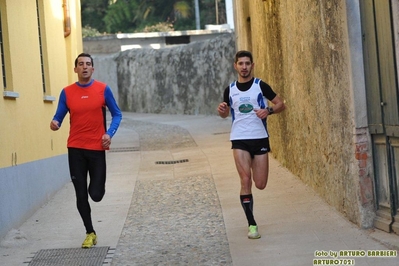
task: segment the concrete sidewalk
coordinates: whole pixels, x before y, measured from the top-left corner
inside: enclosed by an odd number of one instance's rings
[[[399,237],[376,230],[362,230],[348,221],[274,159],[270,157],[270,170],[268,186],[264,191],[254,190],[254,213],[262,238],[255,240],[247,240],[247,223],[239,199],[239,180],[233,161],[229,138],[231,120],[212,116],[160,115],[124,113],[123,123],[113,140],[111,151],[107,153],[108,167],[106,194],[102,202],[91,204],[94,227],[99,239],[97,247],[109,247],[111,251],[102,265],[234,265],[238,266],[257,265],[313,265],[315,258],[325,265],[333,259],[343,260],[341,265],[352,263],[358,265],[399,265]],[[84,238],[84,228],[75,206],[75,198],[72,182],[68,184],[21,226],[12,231],[2,242],[0,249],[0,266],[28,265],[39,250],[79,248]],[[375,250],[391,251],[396,256],[389,258],[367,256],[367,252]],[[341,251],[349,251],[345,257],[332,258],[333,253]],[[353,256],[362,252],[366,252],[365,256]]]

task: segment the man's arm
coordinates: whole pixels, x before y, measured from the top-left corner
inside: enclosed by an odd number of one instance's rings
[[[56,112],[50,124],[50,129],[54,131],[58,130],[61,126],[63,120],[65,116],[68,112],[69,111],[67,106],[66,103],[66,97],[65,92],[63,89],[60,94],[57,108]]]
[[[119,126],[122,119],[122,114],[118,106],[110,88],[107,86],[104,93],[105,99],[106,104],[111,114],[112,118],[110,126],[106,133],[108,135],[112,138],[116,132]]]
[[[253,111],[257,114],[256,115],[261,119],[264,119],[270,115],[275,113],[279,113],[283,111],[286,107],[283,101],[280,97],[276,95],[271,101],[273,104],[273,106],[268,106],[268,107],[264,109],[258,109]]]
[[[277,96],[273,98],[274,99],[270,101],[273,103],[273,106],[270,107],[273,109],[273,113],[279,113],[283,111],[286,107],[283,100],[277,95]]]
[[[273,90],[268,84],[263,81],[261,81],[260,84],[261,89],[264,96],[274,104],[268,108],[272,108],[272,112],[268,112],[267,116],[268,115],[272,113],[277,113],[281,112],[286,108],[284,102]],[[262,118],[264,118],[263,115]]]
[[[225,88],[223,95],[223,102],[221,102],[218,106],[217,110],[219,114],[220,117],[225,118],[228,116],[229,116],[230,110],[228,103],[229,99],[229,86]]]

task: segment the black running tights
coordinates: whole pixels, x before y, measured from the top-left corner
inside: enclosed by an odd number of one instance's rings
[[[77,202],[77,208],[83,221],[87,233],[95,232],[93,226],[91,216],[91,210],[88,198],[89,194],[93,201],[97,202],[101,201],[105,193],[106,171],[106,162],[105,151],[97,151],[74,148],[68,148],[68,156],[70,175],[75,189]],[[89,173],[90,181],[88,185],[87,175]]]

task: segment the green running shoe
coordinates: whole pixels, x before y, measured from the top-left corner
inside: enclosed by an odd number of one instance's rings
[[[261,236],[258,232],[258,227],[254,225],[250,225],[248,231],[248,238],[251,239],[257,239],[261,238]]]

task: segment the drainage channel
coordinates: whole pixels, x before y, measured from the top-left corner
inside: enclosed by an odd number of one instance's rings
[[[115,148],[112,148],[108,151],[111,152],[127,152],[140,151],[140,148],[138,147],[119,147]]]
[[[184,163],[190,161],[187,159],[181,159],[183,160],[179,160],[165,161],[156,161],[155,164],[173,164]]]

